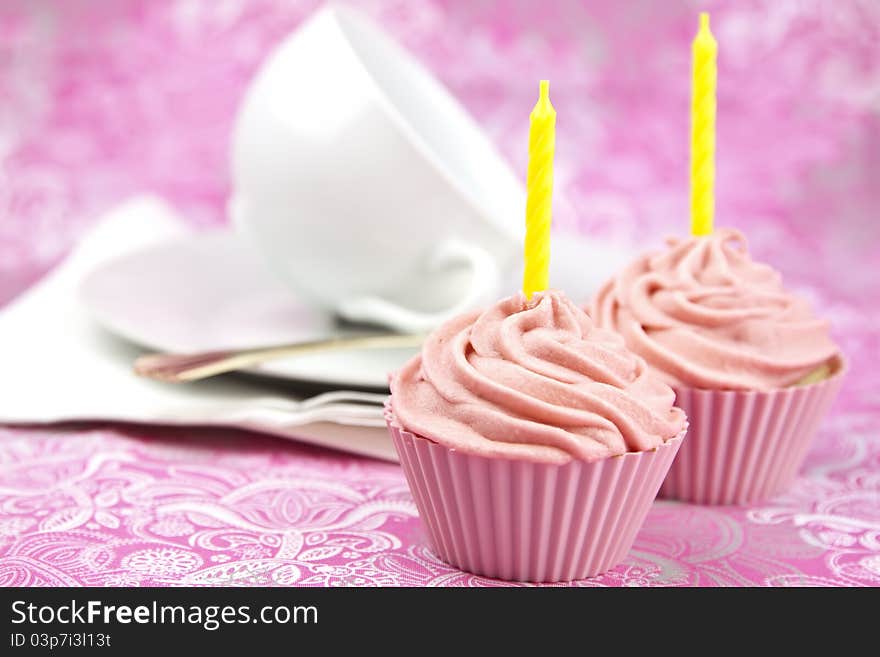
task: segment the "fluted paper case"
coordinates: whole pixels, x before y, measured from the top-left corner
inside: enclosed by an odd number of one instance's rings
[[[841,359],[836,362],[831,377],[812,384],[769,391],[720,391],[675,387],[676,405],[685,411],[689,421],[688,438],[676,458],[660,490],[660,497],[702,504],[749,504],[764,501],[790,487],[804,461],[820,424],[839,391],[846,369],[846,363]]]
[[[684,437],[684,431],[655,450],[627,454],[590,463],[578,461],[557,465],[471,455],[450,449],[402,428],[386,403],[386,420],[431,546],[439,558],[455,567],[485,576],[509,580],[537,582],[565,581],[595,576],[614,567],[625,559]]]

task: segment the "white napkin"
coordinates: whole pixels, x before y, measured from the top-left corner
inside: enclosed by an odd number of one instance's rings
[[[175,386],[143,379],[132,374],[132,362],[141,350],[98,327],[77,301],[76,292],[81,278],[98,264],[131,250],[187,234],[183,223],[165,203],[153,197],[138,197],[122,204],[97,223],[69,257],[48,276],[0,311],[0,422],[33,424],[75,420],[107,420],[166,425],[212,425],[244,428],[388,460],[398,460],[378,408],[349,403],[359,398],[359,393],[332,393],[307,400],[267,392],[255,384],[224,377],[194,384]]]

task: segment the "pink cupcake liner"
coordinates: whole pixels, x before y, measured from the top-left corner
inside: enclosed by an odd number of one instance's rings
[[[684,432],[653,451],[627,454],[590,463],[579,461],[556,465],[472,455],[452,450],[401,428],[386,403],[386,419],[406,477],[433,550],[444,561],[463,570],[498,579],[535,582],[566,581],[594,576],[613,568],[626,557],[663,480],[684,438]]]
[[[837,370],[831,377],[813,384],[765,392],[749,391],[715,391],[675,386],[676,405],[686,413],[689,422],[688,439],[678,454],[660,490],[659,497],[703,504],[749,504],[763,501],[783,491],[792,484],[808,452],[819,425],[839,392],[846,364],[841,361]]]

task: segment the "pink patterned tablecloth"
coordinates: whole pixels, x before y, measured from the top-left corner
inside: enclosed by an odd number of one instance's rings
[[[357,3],[410,48],[457,93],[515,165],[524,171],[528,114],[538,77],[552,77],[558,122],[557,183],[572,204],[556,221],[644,246],[686,226],[689,46],[698,6],[710,8],[719,44],[718,221],[745,229],[758,257],[772,263],[828,317],[853,366],[841,397],[824,425],[793,490],[765,504],[746,508],[712,508],[657,501],[625,564],[583,585],[879,585],[880,577],[880,298],[877,279],[880,249],[880,6],[876,2],[748,0],[736,3],[572,2],[528,3],[374,0]],[[8,585],[216,585],[221,584],[336,585],[491,585],[495,582],[450,569],[430,554],[400,467],[235,431],[89,426],[0,429],[0,583]],[[111,3],[20,1],[0,4],[0,302],[14,296],[61,257],[102,210],[136,191],[158,191],[198,226],[222,222],[228,188],[227,146],[232,117],[246,81],[268,49],[318,5],[310,1],[223,2],[122,0]]]

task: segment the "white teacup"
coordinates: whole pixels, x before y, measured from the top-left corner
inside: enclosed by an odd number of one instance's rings
[[[296,291],[351,320],[383,324],[402,331],[425,331],[457,313],[490,301],[498,292],[497,279],[519,261],[523,234],[524,194],[520,181],[458,102],[424,68],[369,21],[348,9],[328,8],[317,12],[270,55],[248,90],[237,121],[233,149],[233,196],[229,205],[234,223],[251,235],[273,269]]]

